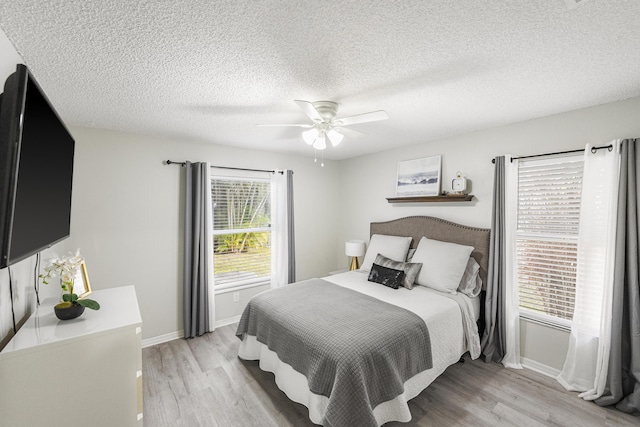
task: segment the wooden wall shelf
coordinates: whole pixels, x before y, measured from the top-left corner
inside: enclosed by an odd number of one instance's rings
[[[450,195],[436,196],[415,196],[393,197],[387,198],[388,203],[413,203],[436,202],[460,202],[471,201],[474,196],[470,194],[448,194]]]

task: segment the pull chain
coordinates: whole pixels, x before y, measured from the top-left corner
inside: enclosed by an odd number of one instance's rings
[[[321,150],[321,167],[324,167],[324,150]],[[317,163],[317,149],[314,148],[314,163]]]

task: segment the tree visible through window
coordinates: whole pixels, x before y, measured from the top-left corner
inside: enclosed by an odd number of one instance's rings
[[[212,177],[212,188],[211,193],[213,210],[214,278],[216,288],[225,288],[255,284],[269,283],[271,275],[271,185],[269,179],[249,178]]]
[[[524,317],[531,317],[566,326],[570,325],[574,310],[577,260],[577,248],[583,169],[583,159],[581,155],[553,159],[520,161],[518,168],[518,182],[516,248],[517,275],[521,313]]]

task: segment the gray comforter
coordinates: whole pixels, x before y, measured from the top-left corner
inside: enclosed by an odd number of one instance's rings
[[[236,334],[241,339],[247,334],[254,336],[278,355],[281,360],[306,376],[311,392],[330,398],[322,425],[332,427],[377,426],[372,410],[379,404],[394,398],[403,392],[405,381],[417,374],[432,367],[431,345],[427,326],[421,318],[410,311],[320,279],[312,279],[260,294],[251,299],[243,313]]]

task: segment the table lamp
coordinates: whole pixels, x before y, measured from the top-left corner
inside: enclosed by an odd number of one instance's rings
[[[360,268],[358,257],[365,255],[365,242],[360,240],[350,240],[345,243],[345,251],[346,255],[352,257],[350,266],[350,270],[356,270]]]

